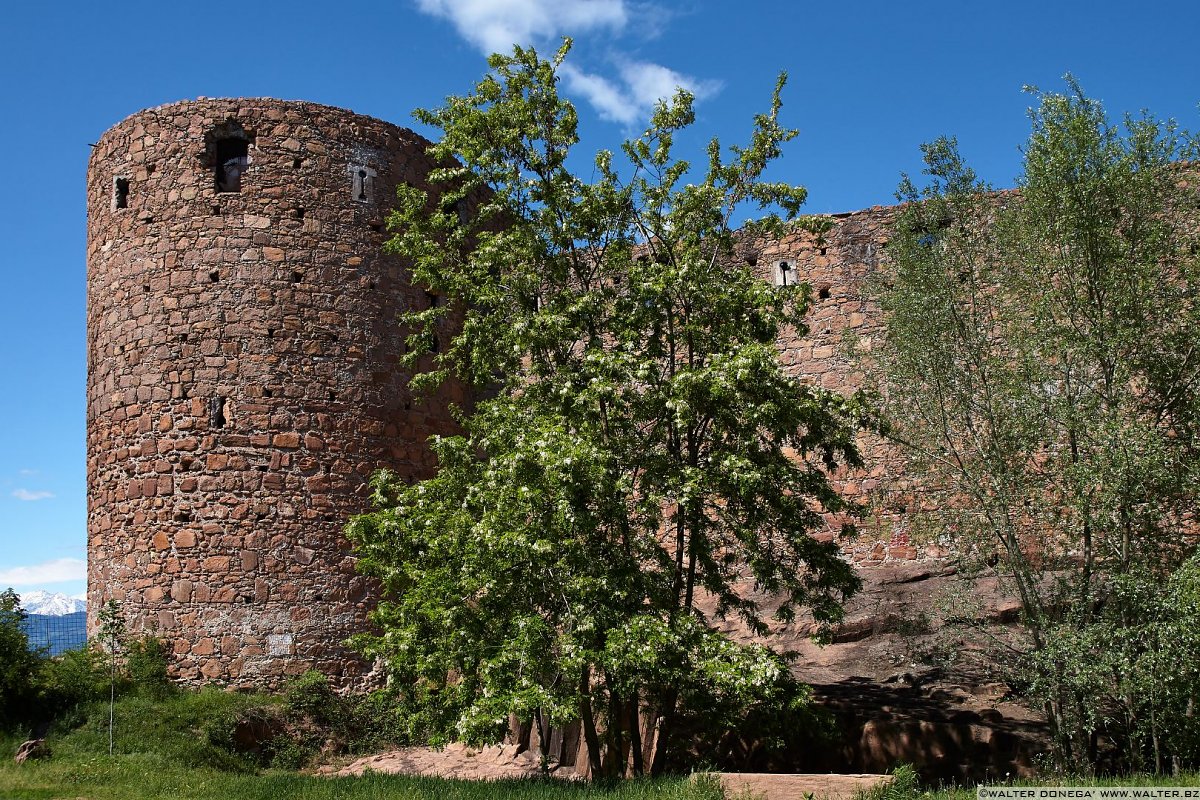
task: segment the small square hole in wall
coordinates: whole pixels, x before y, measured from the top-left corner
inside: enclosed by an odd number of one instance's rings
[[[328,400],[333,402],[337,401],[338,397],[337,393],[331,390],[328,394]]]
[[[381,224],[375,223],[369,226],[373,232],[378,233],[382,233],[385,227]]]
[[[150,284],[144,284],[143,287],[143,291],[147,293],[150,292],[151,288]]]
[[[820,287],[818,291],[818,298],[824,300],[830,298],[831,294],[831,287],[827,285]]]
[[[267,338],[269,339],[273,339],[275,334],[275,329],[273,328],[268,328],[266,332],[267,334]]]
[[[147,176],[153,175],[156,170],[156,165],[152,163],[145,165]]]
[[[820,248],[819,249],[819,255],[824,256],[827,254],[827,249],[826,247],[822,247]]]
[[[113,195],[112,206],[114,210],[128,208],[130,188],[130,181],[128,177],[119,176],[114,178],[113,183]]]
[[[211,216],[221,216],[222,212],[220,205],[211,205]]]
[[[211,283],[217,283],[220,279],[220,275],[219,270],[213,270],[209,272],[208,276]]]
[[[302,167],[303,163],[303,159],[298,157],[293,159],[292,165],[294,169],[298,169]]]
[[[303,220],[306,214],[306,210],[301,207],[297,207],[293,209],[292,215],[295,219],[299,220]]]
[[[269,388],[264,388],[263,393],[264,398],[272,398],[274,394],[273,389]]]
[[[745,262],[747,266],[753,267],[757,266],[758,260],[757,255],[747,255],[745,258]]]
[[[293,271],[292,276],[292,283],[300,283],[303,279],[303,273],[300,271]]]

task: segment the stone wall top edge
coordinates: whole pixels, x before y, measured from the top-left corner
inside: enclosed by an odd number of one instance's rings
[[[417,140],[421,143],[430,144],[425,137],[404,126],[342,107],[304,100],[292,100],[267,97],[214,97],[200,96],[193,99],[184,99],[142,109],[132,113],[105,129],[101,136],[109,135],[128,126],[140,118],[168,113],[185,112],[194,108],[221,110],[251,106],[265,110],[273,108],[325,113],[344,118],[355,118],[371,124],[385,127]]]

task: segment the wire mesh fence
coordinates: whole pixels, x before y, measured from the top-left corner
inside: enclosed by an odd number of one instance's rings
[[[75,613],[58,616],[31,614],[25,618],[23,625],[31,649],[46,649],[49,655],[58,655],[68,650],[80,648],[86,645],[86,612]]]

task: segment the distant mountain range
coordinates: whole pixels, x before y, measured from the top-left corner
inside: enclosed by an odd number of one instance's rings
[[[63,594],[36,590],[21,595],[21,606],[28,615],[62,616],[86,611],[86,603],[82,600],[76,599]]]

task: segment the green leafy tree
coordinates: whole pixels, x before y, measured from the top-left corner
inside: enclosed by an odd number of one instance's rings
[[[764,648],[739,647],[711,628],[697,601],[709,597],[716,614],[738,614],[762,630],[761,612],[738,582],[781,596],[781,618],[805,607],[821,622],[839,619],[841,599],[859,584],[835,545],[810,537],[825,513],[849,510],[826,480],[830,467],[859,460],[853,444],[855,404],[783,374],[774,339],[787,325],[803,331],[808,287],[777,289],[758,279],[737,252],[731,224],[743,204],[782,211],[749,227],[777,233],[797,220],[804,189],[763,180],[764,171],[794,133],[778,123],[780,81],[768,113],[756,117],[749,145],[728,151],[711,141],[703,174],[672,154],[676,135],[693,122],[692,97],[683,91],[657,107],[646,133],[622,145],[623,167],[610,151],[597,154],[588,179],[572,170],[577,121],[574,107],[558,95],[556,73],[570,42],[549,61],[526,49],[489,59],[493,71],[469,94],[415,116],[443,133],[432,154],[445,166],[431,175],[437,194],[402,186],[389,247],[410,260],[414,281],[451,300],[409,314],[411,361],[427,370],[413,382],[428,388],[453,375],[472,384],[482,398],[462,418],[463,436],[436,439],[437,476],[410,486],[387,472],[374,478],[376,511],[355,519],[348,530],[365,570],[381,579],[388,596],[373,616],[382,633],[358,639],[367,653],[383,658],[409,701],[412,734],[485,741],[501,736],[510,713],[542,726],[580,720],[593,775],[663,771],[682,703],[725,705],[776,691],[787,664]],[[449,344],[430,355],[430,333],[439,329]]]
[[[36,683],[41,664],[41,654],[30,649],[27,635],[22,625],[26,615],[21,606],[19,596],[10,588],[0,592],[0,729],[28,720],[35,694]]]
[[[1012,661],[1015,676],[1047,710],[1061,764],[1074,769],[1094,769],[1102,736],[1116,738],[1133,766],[1164,768],[1166,718],[1192,706],[1198,683],[1159,692],[1144,671],[1155,663],[1152,624],[1164,606],[1158,598],[1188,555],[1196,495],[1200,360],[1200,270],[1194,169],[1182,162],[1196,153],[1193,141],[1174,126],[1143,115],[1114,125],[1068,76],[1069,93],[1038,93],[1018,192],[997,194],[981,183],[946,138],[924,148],[930,185],[919,192],[906,177],[889,271],[877,294],[887,322],[884,342],[872,354],[890,435],[907,449],[914,473],[933,496],[942,530],[1006,575],[1022,605],[1025,637]]]

